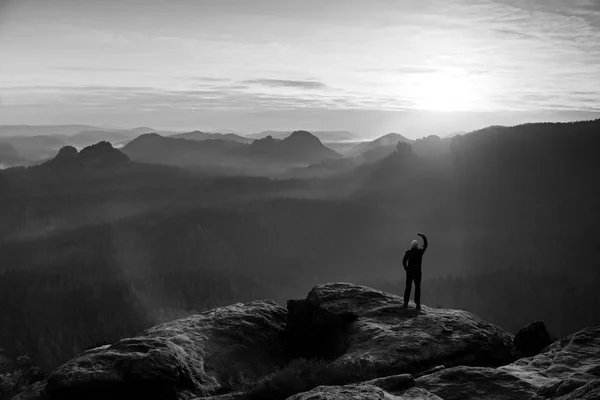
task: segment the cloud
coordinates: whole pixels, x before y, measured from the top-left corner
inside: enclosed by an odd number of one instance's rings
[[[227,78],[202,77],[185,77],[187,78],[182,78],[182,79],[195,81],[206,82],[227,82],[231,80]]]
[[[226,87],[207,90],[180,90],[160,89],[149,87],[87,86],[78,87],[70,86],[3,87],[7,108],[17,108],[59,106],[71,109],[83,108],[157,111],[169,109],[176,110],[250,111],[269,110],[292,110],[300,108],[345,109],[390,110],[407,110],[411,104],[391,96],[373,95],[366,93],[341,92],[328,92],[324,94],[311,93],[304,96],[296,94],[274,94],[245,91],[241,89]]]
[[[144,70],[135,68],[126,68],[104,67],[51,67],[50,70],[67,71],[71,71],[94,72],[139,72]]]
[[[540,39],[537,35],[514,29],[493,29],[493,31],[500,34],[500,35],[517,38],[532,39]]]
[[[328,86],[321,82],[308,80],[303,81],[299,80],[292,80],[270,79],[257,79],[253,80],[248,80],[244,81],[244,83],[261,85],[265,86],[274,87],[286,87],[290,88],[311,89],[328,89]]]
[[[412,74],[433,73],[437,72],[441,69],[437,67],[428,66],[412,65],[404,65],[395,69],[394,72],[396,72],[402,74]]]

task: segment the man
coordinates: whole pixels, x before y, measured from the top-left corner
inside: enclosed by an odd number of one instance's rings
[[[422,257],[428,246],[428,241],[424,234],[418,232],[418,236],[422,237],[424,243],[422,248],[419,248],[419,244],[417,240],[413,240],[411,243],[411,249],[406,251],[402,262],[404,268],[406,272],[406,284],[404,296],[404,308],[408,307],[413,280],[415,284],[415,294],[414,298],[416,305],[416,309],[421,309],[420,301],[421,291],[420,287],[422,275],[421,269],[422,261]]]

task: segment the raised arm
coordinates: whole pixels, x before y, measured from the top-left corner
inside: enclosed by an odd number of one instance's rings
[[[428,241],[425,235],[421,233],[418,233],[418,236],[422,237],[424,244],[422,249],[424,253],[428,246]]]

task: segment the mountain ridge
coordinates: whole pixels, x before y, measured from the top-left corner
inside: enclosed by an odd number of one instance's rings
[[[345,152],[345,156],[356,156],[366,152],[372,150],[382,147],[389,147],[394,148],[398,142],[403,141],[401,142],[411,143],[415,141],[409,139],[402,135],[397,133],[389,133],[373,140],[359,143],[349,149]]]
[[[275,139],[270,136],[247,143],[241,143],[237,141],[219,139],[191,140],[179,137],[166,137],[156,134],[148,134],[142,135],[128,143],[121,149],[135,161],[157,163],[196,168],[220,168],[224,170],[247,170],[247,168],[262,168],[264,164],[278,164],[282,166],[291,165],[299,163],[307,164],[329,158],[340,157],[337,153],[323,145],[318,138],[307,131],[296,131],[283,139]]]
[[[189,132],[181,133],[170,135],[168,137],[181,138],[191,140],[195,140],[199,141],[215,139],[228,140],[247,144],[252,143],[254,139],[249,138],[233,133],[206,132],[197,130]]]
[[[361,138],[358,134],[348,131],[339,131],[310,131],[311,133],[322,141],[335,141],[354,140],[358,140]],[[274,130],[268,130],[255,133],[245,134],[246,137],[256,139],[262,139],[268,136],[278,139],[282,139],[289,136],[295,130],[284,130],[280,131]]]

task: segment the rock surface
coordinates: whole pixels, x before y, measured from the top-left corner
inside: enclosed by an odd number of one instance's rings
[[[537,321],[532,323],[531,323],[518,331],[514,339],[514,343],[518,352],[526,356],[532,356],[537,354],[552,343],[552,340],[543,321]]]
[[[486,397],[497,399],[533,399],[538,400],[547,399],[562,399],[596,400],[600,398],[600,327],[587,328],[556,342],[536,356],[521,359],[511,364],[497,368],[478,368],[462,366],[447,369],[417,379],[417,386],[436,394],[445,400],[462,399],[479,399],[484,393]]]
[[[329,373],[332,367],[359,365],[356,371],[341,370],[344,377],[327,382],[358,382],[350,385],[322,386],[291,396],[292,400],[384,399],[390,400],[519,399],[600,400],[600,327],[587,328],[546,347],[537,355],[515,361],[516,349],[510,334],[468,312],[425,307],[421,310],[404,309],[401,297],[367,287],[343,283],[331,283],[313,288],[305,300],[289,300],[287,310],[268,300],[228,306],[156,326],[137,336],[86,351],[52,372],[45,381],[34,383],[16,398],[22,400],[129,399],[168,400],[186,400],[204,398],[215,400],[244,400],[251,392],[240,392],[248,381],[257,381],[295,357],[317,357],[324,370],[312,375],[320,377],[306,385],[293,386],[307,369],[279,371],[277,385],[290,385],[295,389],[280,397],[324,383],[322,372]],[[302,365],[314,365],[304,360],[297,360]]]
[[[256,379],[272,371],[283,363],[282,335],[286,319],[286,310],[272,301],[256,301],[245,304],[237,304],[162,324],[149,329],[139,336],[125,339],[87,351],[53,371],[48,378],[45,393],[52,399],[120,399],[143,398],[160,400],[181,398],[193,395],[204,396],[230,390],[229,386],[241,377]]]
[[[344,283],[332,283],[315,287],[304,301],[292,301],[288,303],[289,314],[288,331],[289,347],[300,349],[312,349],[322,347],[333,349],[327,356],[340,361],[368,360],[372,370],[365,370],[365,375],[385,376],[401,373],[417,373],[441,365],[450,366],[461,365],[484,366],[500,366],[514,361],[515,351],[511,336],[500,328],[466,311],[428,308],[424,306],[419,312],[411,306],[408,310],[402,307],[403,302],[400,297],[367,287]],[[297,330],[298,325],[304,327],[302,331]]]
[[[417,388],[412,388],[400,394],[392,394],[382,389],[372,385],[361,384],[359,385],[335,386],[322,386],[314,389],[308,392],[298,394],[288,398],[287,400],[443,400],[437,396],[423,389]]]
[[[424,389],[419,388],[415,388],[415,382],[412,376],[408,374],[402,374],[371,380],[358,384],[339,386],[320,386],[308,392],[301,393],[288,398],[288,400],[319,400],[368,399],[411,400],[440,400],[440,398]]]

